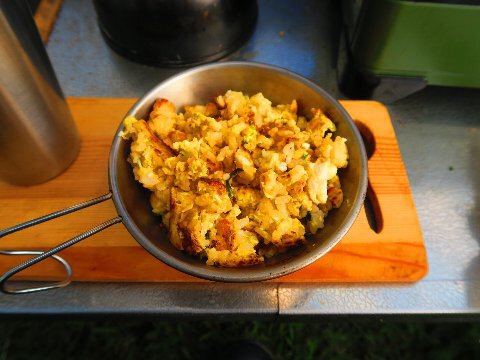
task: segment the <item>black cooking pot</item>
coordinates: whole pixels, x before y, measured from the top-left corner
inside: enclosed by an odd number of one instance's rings
[[[161,66],[182,66],[198,64],[216,60],[234,51],[246,41],[254,30],[257,16],[257,0],[94,0],[100,29],[108,45],[118,53],[132,60],[147,64]]]

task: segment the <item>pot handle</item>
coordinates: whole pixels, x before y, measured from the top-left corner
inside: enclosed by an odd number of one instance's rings
[[[10,294],[16,294],[29,293],[67,286],[71,281],[72,272],[68,263],[56,253],[73,245],[123,220],[118,216],[86,231],[63,243],[47,251],[24,251],[8,250],[0,251],[0,254],[7,255],[39,255],[22,263],[3,274],[0,278],[0,289],[4,292]],[[7,281],[14,275],[39,262],[51,256],[65,267],[67,278],[62,281],[45,285],[25,288],[20,289],[7,286]],[[91,206],[107,200],[112,197],[112,193],[110,192],[99,197],[72,206],[32,220],[22,223],[6,229],[0,232],[0,238],[24,229]]]

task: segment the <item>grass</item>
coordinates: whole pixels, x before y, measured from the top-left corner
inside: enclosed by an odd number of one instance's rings
[[[440,359],[480,359],[480,323],[454,323],[382,322],[376,321],[348,322],[342,321],[327,323],[240,322],[132,321],[78,321],[39,320],[15,321],[10,320],[0,324],[0,360],[17,359],[181,359],[225,358],[230,342],[242,339],[256,341],[268,347],[277,359]]]

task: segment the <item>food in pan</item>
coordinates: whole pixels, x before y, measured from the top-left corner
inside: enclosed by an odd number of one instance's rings
[[[348,165],[346,139],[335,135],[336,125],[319,109],[313,109],[305,116],[297,114],[297,101],[274,106],[260,92],[250,97],[240,92],[228,91],[205,105],[185,106],[184,113],[177,113],[174,104],[165,99],[156,100],[148,119],[125,118],[123,138],[132,140],[129,158],[136,180],[152,192],[150,200],[154,214],[161,215],[163,224],[168,230],[171,243],[177,248],[191,254],[204,257],[208,265],[235,267],[257,264],[278,253],[306,242],[306,234],[314,234],[324,226],[324,220],[330,210],[342,205],[343,195],[337,170]]]

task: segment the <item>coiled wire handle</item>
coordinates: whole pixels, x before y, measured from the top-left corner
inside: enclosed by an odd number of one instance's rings
[[[1,250],[0,254],[7,255],[39,255],[22,263],[3,274],[0,278],[0,286],[2,291],[11,294],[16,294],[29,293],[51,289],[67,286],[71,281],[72,271],[67,261],[55,254],[113,225],[122,221],[122,218],[118,216],[82,233],[67,241],[47,251],[27,250]],[[12,276],[41,261],[51,256],[65,267],[67,275],[65,280],[40,286],[19,289],[7,286],[7,282]],[[112,197],[112,193],[110,192],[101,196],[52,213],[8,228],[0,232],[0,238],[24,229],[65,215],[99,203],[108,200]]]

